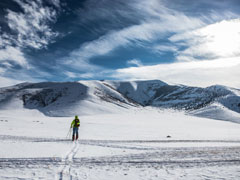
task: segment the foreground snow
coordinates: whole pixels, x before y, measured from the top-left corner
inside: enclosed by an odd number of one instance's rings
[[[115,114],[99,114],[88,116],[80,116],[81,123],[80,134],[80,139],[76,142],[72,142],[66,138],[72,118],[60,118],[47,117],[34,110],[0,111],[0,179],[88,179],[92,180],[107,179],[210,179],[240,179],[240,173],[239,169],[240,161],[240,124],[209,119],[187,116],[180,112],[176,112],[162,111],[154,109],[141,109],[139,108],[128,112]],[[171,139],[166,137],[171,135]]]

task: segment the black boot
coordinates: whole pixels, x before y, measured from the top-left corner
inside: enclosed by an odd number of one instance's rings
[[[76,136],[72,135],[72,141],[74,141],[75,137]]]
[[[78,134],[76,134],[76,140],[78,140]]]

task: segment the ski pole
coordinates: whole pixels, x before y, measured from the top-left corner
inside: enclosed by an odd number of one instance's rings
[[[68,132],[66,138],[68,138],[71,131],[71,127],[70,127]]]
[[[71,138],[72,132],[72,128],[70,128],[69,138]]]

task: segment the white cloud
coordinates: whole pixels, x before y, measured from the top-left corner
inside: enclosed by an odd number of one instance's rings
[[[148,41],[153,40],[153,35],[154,27],[158,26],[158,24],[156,23],[143,23],[145,24],[131,26],[123,29],[119,31],[113,31],[95,40],[84,44],[78,49],[73,51],[71,55],[76,55],[80,56],[85,59],[90,59],[91,57],[108,54],[109,53],[113,50],[120,46],[128,45],[134,41]]]
[[[185,50],[178,52],[177,60],[186,60],[199,59],[197,58],[204,59],[214,59],[219,58],[239,56],[240,54],[239,50],[240,48],[240,19],[233,19],[231,20],[223,20],[223,21],[208,25],[202,28],[192,31],[186,33],[173,35],[170,40],[175,43],[180,42],[184,42],[187,47]]]
[[[0,62],[3,61],[3,62],[8,61],[13,61],[18,64],[22,66],[26,66],[27,64],[27,62],[25,58],[23,53],[22,53],[20,49],[16,48],[17,47],[6,46],[5,48],[1,49],[0,50]],[[11,67],[10,65],[9,67]]]
[[[166,52],[177,52],[178,51],[178,47],[177,47],[173,45],[157,45],[153,47],[153,50],[158,53],[161,54],[165,53]]]
[[[103,69],[102,67],[95,65],[89,62],[79,54],[71,54],[69,57],[65,57],[58,60],[59,65],[66,67],[66,66],[71,67],[75,71],[82,72],[86,72],[86,71],[90,72],[99,71]]]
[[[55,9],[48,7],[43,6],[42,0],[32,1],[14,0],[21,8],[23,12],[15,12],[11,10],[6,10],[7,14],[5,17],[8,25],[11,30],[10,32],[2,32],[0,27],[1,36],[0,34],[0,60],[1,64],[7,61],[13,62],[23,67],[28,67],[27,60],[24,53],[24,49],[29,47],[31,48],[40,49],[45,47],[58,35],[55,31],[54,33],[48,24],[56,22],[57,12]],[[60,3],[58,0],[54,0],[53,2],[56,6]],[[5,66],[10,68],[13,66]]]
[[[57,14],[56,10],[53,9],[49,7],[44,7],[42,3],[42,1],[32,1],[27,3],[21,0],[15,0],[20,6],[23,10],[23,13],[19,12],[15,12],[10,10],[7,11],[8,13],[6,17],[7,19],[8,25],[12,31],[16,33],[17,35],[16,40],[14,43],[19,47],[30,47],[38,49],[42,48],[47,46],[49,42],[55,38],[58,34],[57,33],[52,31],[53,30],[49,27],[49,23],[54,22],[55,22]]]
[[[183,84],[195,86],[208,86],[216,84],[220,84],[235,87],[240,88],[240,84],[239,80],[240,74],[240,60],[239,62],[240,57],[236,58],[227,58],[215,60],[207,61],[183,62],[179,63],[156,65],[152,66],[134,67],[127,68],[115,70],[117,71],[112,74],[112,77],[119,79],[159,79],[171,83]]]
[[[132,59],[132,60],[127,61],[127,64],[131,66],[134,65],[135,66],[139,66],[137,67],[143,66],[142,62],[140,60],[136,59]]]
[[[68,64],[72,64],[73,67],[89,67],[93,66],[95,68],[97,66],[92,65],[89,60],[94,57],[110,54],[119,47],[132,45],[141,46],[146,42],[156,44],[158,40],[165,39],[171,34],[176,34],[168,39],[175,44],[161,44],[150,47],[145,47],[160,54],[167,52],[173,52],[176,57],[176,60],[183,61],[194,61],[201,56],[213,56],[205,49],[205,44],[201,43],[202,37],[206,36],[202,33],[196,33],[209,26],[206,24],[210,22],[215,22],[225,18],[237,17],[235,14],[227,12],[222,12],[223,15],[213,13],[209,14],[209,17],[205,16],[198,17],[190,17],[181,12],[169,9],[162,4],[157,0],[139,1],[135,0],[128,3],[136,12],[142,20],[139,24],[126,27],[120,30],[111,31],[95,40],[87,42],[74,51],[66,59],[70,60]],[[188,47],[184,50],[181,50],[183,46]],[[183,39],[189,37],[192,39]],[[212,49],[214,49],[214,45],[212,45]],[[200,43],[199,47],[197,44]]]
[[[111,52],[119,47],[133,44],[140,45],[144,42],[153,42],[160,39],[164,37],[169,33],[177,33],[184,32],[188,30],[192,30],[201,27],[206,24],[198,18],[188,17],[182,13],[171,10],[164,7],[155,0],[150,1],[136,2],[136,11],[140,11],[139,7],[144,8],[140,10],[144,15],[144,19],[141,24],[129,26],[117,31],[111,31],[97,39],[83,44],[80,48],[75,50],[70,54],[69,58],[72,59],[71,56],[77,57],[79,58],[73,58],[77,61],[80,60],[80,64],[84,58],[86,62],[93,57],[98,56],[105,55]]]
[[[3,48],[8,45],[11,45],[11,41],[9,39],[7,34],[1,31],[1,27],[0,30],[0,35],[1,33],[0,40],[0,48]]]

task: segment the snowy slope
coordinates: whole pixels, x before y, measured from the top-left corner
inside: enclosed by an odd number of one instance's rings
[[[102,83],[95,81],[94,82],[88,81],[82,82],[60,83],[53,83],[49,82],[43,83],[27,83],[21,84],[14,86],[0,89],[0,109],[21,109],[25,108],[30,109],[37,109],[45,114],[49,116],[72,116],[76,114],[83,114],[104,113],[117,112],[126,110],[132,107],[136,107],[137,105],[125,98],[120,93],[115,90],[103,85]]]
[[[146,81],[124,82],[107,82],[127,97],[144,106],[151,106],[163,108],[167,108],[181,110],[185,110],[188,114],[203,117],[221,120],[225,120],[240,123],[240,90],[223,86],[217,85],[212,86],[205,88],[195,87],[191,87],[180,85],[169,85],[161,81],[154,80],[156,81]]]
[[[129,111],[131,109],[142,108],[148,106],[179,110],[183,110],[192,115],[211,118],[213,119],[228,120],[236,122],[240,122],[240,90],[218,85],[212,86],[206,88],[194,87],[190,87],[182,85],[169,85],[159,80],[153,80],[149,81],[86,81],[74,82],[56,83],[52,82],[38,83],[25,83],[10,87],[0,89],[0,110],[7,109],[36,109],[48,116],[72,116],[76,114],[89,114],[116,113]]]
[[[153,80],[149,81],[129,81],[125,82],[119,81],[112,81],[106,82],[110,84],[116,89],[124,95],[129,98],[140,104],[144,105],[148,105],[150,101],[154,98],[156,94],[156,90],[168,85],[165,83],[161,81],[157,80]]]
[[[121,82],[117,83],[115,82],[111,82],[117,90],[126,96],[141,104],[145,106],[153,106],[167,108],[182,109],[189,110],[198,109],[206,106],[213,102],[217,101],[233,111],[240,112],[240,95],[239,97],[240,90],[232,89],[222,86],[217,85],[208,87],[207,88],[191,87],[180,85],[169,85],[160,81],[137,81],[135,82]]]

